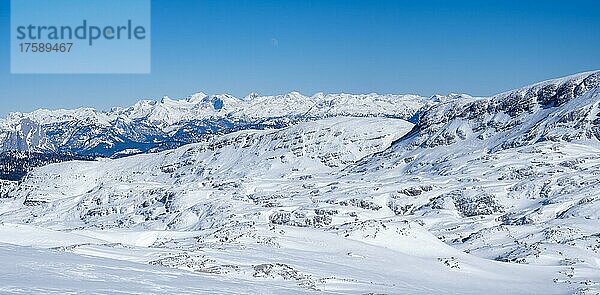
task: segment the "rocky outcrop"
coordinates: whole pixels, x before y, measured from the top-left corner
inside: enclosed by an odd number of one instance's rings
[[[598,95],[597,90],[600,85],[600,71],[544,82],[487,98],[462,97],[449,102],[438,104],[423,112],[418,121],[417,133],[410,145],[430,148],[455,144],[468,139],[476,139],[482,141],[504,135],[509,132],[511,136],[504,139],[497,148],[502,149],[525,145],[539,140],[567,141],[591,139],[598,140],[600,131],[600,120],[598,116]],[[561,107],[575,99],[579,100],[567,109]]]

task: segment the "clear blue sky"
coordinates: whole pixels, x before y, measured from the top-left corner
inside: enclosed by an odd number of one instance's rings
[[[277,94],[296,90],[306,94],[318,92],[387,93],[412,93],[426,95],[460,92],[478,95],[488,95],[541,80],[600,68],[600,0],[543,1],[481,0],[474,1],[300,0],[296,1],[152,0],[152,75],[11,75],[9,65],[9,0],[0,0],[0,18],[0,116],[12,111],[30,111],[37,108],[68,108],[87,106],[105,109],[111,106],[127,106],[140,99],[147,98],[157,99],[165,95],[177,98],[199,91],[210,93],[229,93],[240,97],[254,91],[263,94]]]

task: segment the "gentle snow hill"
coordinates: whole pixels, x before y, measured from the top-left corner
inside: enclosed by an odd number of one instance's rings
[[[0,291],[7,293],[75,292],[82,293],[120,293],[131,294],[139,292],[150,294],[176,293],[181,294],[197,292],[208,294],[216,293],[247,294],[315,293],[324,294],[363,294],[370,292],[393,294],[482,294],[565,294],[569,289],[564,286],[552,286],[551,281],[543,282],[553,274],[553,269],[496,263],[465,255],[422,234],[416,224],[388,224],[392,230],[401,231],[400,239],[417,247],[422,246],[421,254],[415,256],[386,247],[380,247],[355,240],[347,240],[337,234],[298,228],[285,228],[276,233],[263,228],[260,234],[273,236],[280,247],[249,243],[242,249],[225,245],[215,248],[206,246],[193,251],[194,239],[178,239],[178,246],[140,248],[126,244],[85,243],[51,251],[39,247],[35,249],[19,246],[20,240],[9,245],[0,244],[0,257],[5,265],[0,272],[2,283]],[[60,238],[68,245],[80,238],[63,234]],[[365,234],[368,240],[372,230],[356,227],[357,234]],[[119,235],[119,232],[104,232],[105,237]],[[27,236],[27,232],[20,233],[16,228],[15,234]]]
[[[0,259],[3,265],[0,269],[0,293],[5,294],[303,294],[314,293],[296,286],[279,282],[265,281],[260,282],[195,273],[136,263],[106,258],[88,257],[69,253],[0,244]]]

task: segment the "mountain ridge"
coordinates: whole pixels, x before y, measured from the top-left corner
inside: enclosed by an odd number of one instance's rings
[[[175,100],[165,97],[160,102],[146,100],[140,101],[128,108],[115,108],[107,112],[101,112],[91,108],[83,108],[72,110],[39,110],[29,113],[12,113],[5,119],[0,120],[0,151],[10,151],[67,152],[86,155],[112,156],[124,150],[137,148],[144,152],[168,142],[193,143],[206,134],[231,132],[232,130],[274,128],[281,126],[288,126],[290,121],[307,121],[336,116],[375,117],[395,117],[408,119],[424,106],[431,103],[429,99],[413,95],[379,95],[317,94],[310,97],[294,92],[283,95],[273,96],[256,96],[251,99],[242,100],[228,95],[215,95],[211,96],[200,93],[183,100]],[[181,133],[187,133],[181,138]]]

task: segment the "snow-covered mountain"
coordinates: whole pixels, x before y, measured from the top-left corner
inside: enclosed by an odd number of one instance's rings
[[[600,72],[589,72],[543,82],[487,98],[479,98],[465,97],[436,104],[424,111],[420,116],[414,129],[387,151],[369,158],[352,169],[378,168],[382,165],[404,165],[412,170],[427,166],[423,161],[412,162],[415,159],[445,160],[447,156],[458,157],[476,152],[482,152],[487,154],[518,147],[530,146],[541,142],[564,142],[598,146],[600,139]]]
[[[373,94],[361,95],[339,94],[316,94],[309,97],[296,92],[283,95],[273,96],[250,95],[242,100],[229,95],[207,95],[203,93],[197,93],[183,100],[175,100],[165,97],[160,102],[147,100],[139,102],[128,108],[115,108],[107,112],[102,112],[87,108],[72,110],[40,110],[29,113],[11,113],[6,119],[0,120],[0,151],[31,151],[49,153],[61,152],[83,155],[120,156],[155,150],[162,150],[200,141],[206,134],[223,134],[238,130],[250,129],[280,128],[297,122],[337,116],[411,118],[423,107],[431,103],[430,99],[411,95],[383,95]]]
[[[290,102],[300,99],[295,93],[278,99],[251,97],[239,100],[222,96],[223,104],[231,118],[291,118],[300,114],[307,119],[286,121],[275,129],[253,128],[206,136],[195,143],[164,151],[121,158],[57,163],[34,169],[22,182],[0,182],[0,258],[14,268],[35,278],[36,291],[66,290],[86,292],[82,284],[99,281],[97,290],[107,290],[106,281],[132,282],[122,290],[146,290],[154,286],[153,292],[249,293],[414,294],[598,294],[600,290],[600,91],[600,72],[590,72],[544,82],[483,99],[460,94],[433,98],[399,97],[379,111],[359,105],[364,96],[351,96],[344,107],[300,108]],[[159,118],[165,131],[179,123],[171,107],[155,112],[157,104],[147,102],[130,110],[112,110],[126,117]],[[16,279],[1,279],[0,291],[35,290]],[[272,100],[291,100],[269,108],[251,107]],[[207,96],[186,101],[165,101],[161,104],[197,104]],[[178,289],[173,289],[166,281],[167,276],[178,281]],[[161,273],[156,282],[146,279],[154,273]],[[59,275],[62,271],[72,275],[71,280]],[[305,99],[321,101],[320,95]],[[53,265],[61,261],[60,273]],[[39,263],[45,271],[37,275]]]

